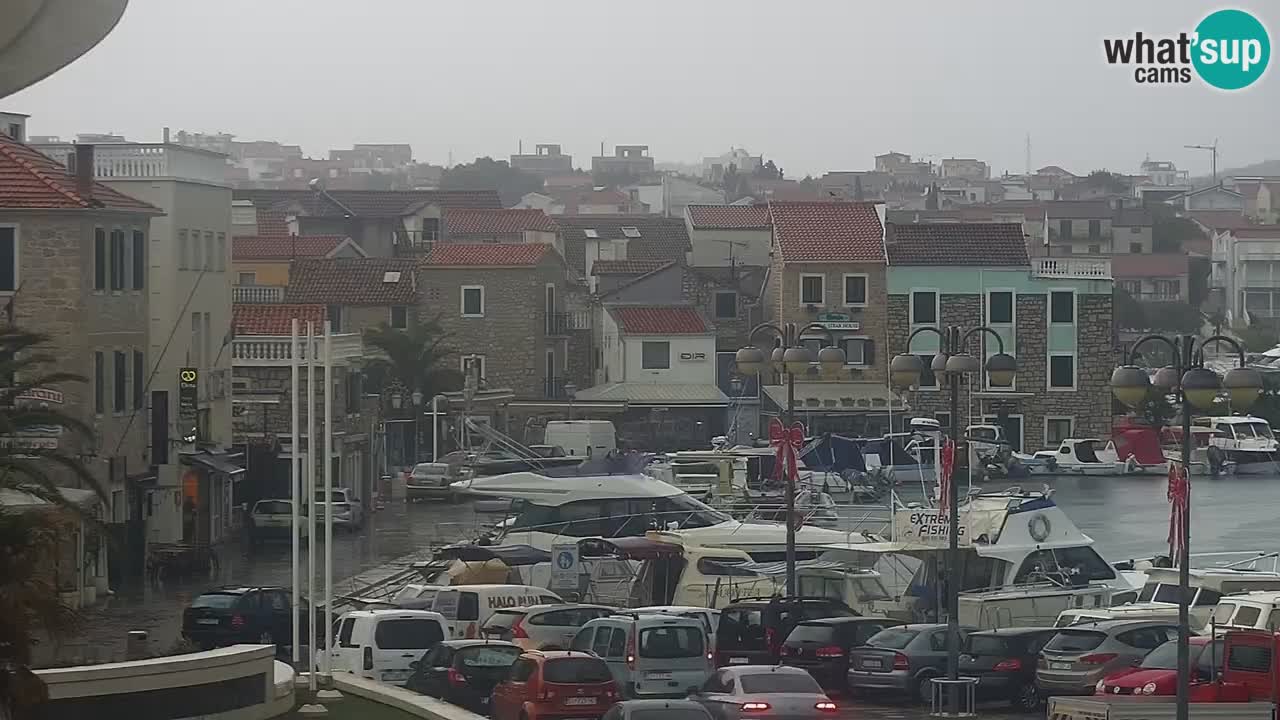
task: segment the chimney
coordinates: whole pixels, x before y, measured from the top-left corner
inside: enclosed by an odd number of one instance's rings
[[[77,144],[74,146],[75,152],[74,172],[77,193],[86,200],[91,200],[93,195],[94,173],[94,144]]]
[[[163,129],[163,136],[162,134],[164,144],[170,144],[170,128],[166,126]]]

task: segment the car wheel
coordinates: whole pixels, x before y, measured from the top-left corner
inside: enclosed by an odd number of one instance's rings
[[[1028,682],[1016,688],[1011,697],[1011,704],[1014,708],[1026,711],[1033,711],[1038,709],[1042,703],[1042,699],[1038,690],[1033,683]]]
[[[917,700],[922,704],[931,705],[933,701],[933,694],[934,692],[932,675],[922,675],[916,679],[915,693]]]

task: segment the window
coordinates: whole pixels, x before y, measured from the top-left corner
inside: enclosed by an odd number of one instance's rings
[[[125,352],[115,351],[113,355],[113,412],[122,413],[127,409],[127,357]]]
[[[591,628],[584,628],[575,635],[570,646],[571,650],[586,652],[591,651],[592,644],[592,640],[595,629]],[[486,622],[486,627],[490,624]]]
[[[641,234],[638,228],[633,226],[621,226],[621,231],[626,238],[640,238]]]
[[[610,628],[601,626],[596,629],[594,640],[591,650],[595,654],[600,657],[608,657],[608,650],[611,637],[614,631]]]
[[[932,389],[936,390],[939,386],[937,377],[934,373],[931,366],[935,354],[916,354],[922,361],[923,367],[917,389]]]
[[[94,241],[95,267],[94,290],[105,290],[107,283],[107,248],[106,231],[102,228],[96,228]]]
[[[718,319],[729,319],[736,318],[737,314],[737,293],[733,291],[719,291],[715,293],[715,317]]]
[[[190,251],[189,262],[187,266],[189,270],[200,270],[203,254],[203,248],[201,242],[199,230],[190,230]]]
[[[1228,669],[1247,672],[1265,673],[1270,671],[1271,661],[1271,648],[1267,645],[1255,645],[1233,644],[1229,647],[1226,664]]]
[[[110,255],[110,289],[115,291],[122,290],[125,284],[125,250],[124,246],[125,238],[123,230],[111,230],[109,243]]]
[[[584,229],[584,236],[589,239],[599,239],[599,235],[596,229],[586,228],[588,229]]]
[[[1097,244],[1090,244],[1087,249],[1087,253],[1093,255],[1097,255],[1101,253],[1101,245]]]
[[[1131,242],[1129,245],[1129,252],[1132,254],[1141,254],[1143,251],[1143,247],[1142,243],[1138,242]]]
[[[849,306],[865,306],[867,302],[867,275],[847,274],[843,276],[844,284],[844,305]]]
[[[407,329],[408,323],[408,312],[406,306],[392,306],[390,309],[390,316],[389,323],[390,327],[397,329]]]
[[[1014,320],[1014,300],[1012,291],[991,291],[988,296],[989,309],[988,314],[990,323],[997,324],[1012,324]]]
[[[132,290],[142,290],[145,285],[146,269],[145,258],[146,254],[145,235],[141,230],[134,230],[132,234]]]
[[[133,404],[134,410],[139,410],[143,408],[145,397],[145,377],[144,356],[142,352],[134,350],[133,353]]]
[[[939,423],[940,429],[945,431],[950,428],[951,422],[950,411],[939,411],[934,413],[934,419]]]
[[[1045,417],[1045,444],[1056,447],[1064,440],[1071,437],[1073,433],[1073,418],[1069,417]]]
[[[1142,282],[1139,280],[1124,280],[1118,282],[1122,290],[1132,296],[1136,297],[1141,295],[1142,289]]]
[[[220,231],[216,236],[216,254],[215,256],[216,270],[220,272],[225,271],[226,267],[226,234]]]
[[[642,369],[670,369],[670,343],[665,341],[643,341],[642,346]]]
[[[479,379],[484,379],[486,376],[486,370],[485,357],[482,355],[473,354],[462,356],[460,368],[464,375],[472,373]]]
[[[100,415],[104,412],[105,404],[105,356],[103,352],[99,351],[94,353],[94,391],[95,413]]]
[[[869,365],[873,363],[871,356],[872,342],[869,338],[855,338],[848,337],[840,339],[839,344],[845,353],[847,365]]]
[[[934,291],[914,291],[911,296],[910,325],[931,325],[938,323],[938,294]]]
[[[461,289],[461,315],[464,317],[484,317],[484,286],[463,286]]]
[[[1088,220],[1088,228],[1089,238],[1092,240],[1096,240],[1101,238],[1101,220]]]
[[[1014,584],[1029,582],[1032,575],[1041,575],[1052,578],[1064,575],[1071,575],[1082,581],[1099,581],[1110,580],[1116,577],[1115,570],[1089,546],[1078,546],[1037,551],[1030,554],[1024,559],[1015,576]]]
[[[1059,234],[1061,239],[1066,240],[1070,239],[1072,235],[1072,222],[1068,219],[1059,220]]]
[[[1075,292],[1069,291],[1050,291],[1050,322],[1069,324],[1074,322],[1075,306]]]
[[[824,301],[824,286],[825,276],[821,275],[808,275],[802,274],[800,277],[800,305],[822,305]]]
[[[1065,354],[1063,355],[1051,355],[1049,359],[1049,389],[1075,389],[1075,355]]]
[[[339,305],[328,305],[326,308],[326,319],[330,324],[331,333],[336,333],[341,331],[342,323],[342,307]],[[323,325],[317,328],[317,333],[323,333]]]
[[[214,257],[215,252],[214,239],[214,235],[212,231],[204,231],[204,242],[205,254],[203,260],[203,269],[206,271],[213,271],[215,268]]]
[[[256,273],[252,272],[242,272],[238,274],[238,278],[237,285],[247,285],[249,286],[256,285]]]
[[[437,619],[421,618],[393,618],[384,619],[377,623],[374,633],[374,643],[377,648],[384,650],[418,650],[432,647],[444,639],[442,624]]]
[[[646,658],[663,659],[672,659],[702,657],[705,652],[703,630],[698,626],[665,626],[654,628],[647,628],[641,631],[639,637],[639,655]]]

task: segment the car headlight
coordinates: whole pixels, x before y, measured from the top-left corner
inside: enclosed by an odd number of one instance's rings
[[[1146,695],[1151,695],[1155,693],[1157,688],[1156,684],[1153,682],[1144,685],[1140,690],[1141,694]]]
[[[1100,679],[1095,686],[1095,691],[1100,694],[1105,692],[1106,687],[1105,685],[1105,681]]]

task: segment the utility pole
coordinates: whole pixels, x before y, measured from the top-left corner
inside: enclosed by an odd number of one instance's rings
[[[1213,182],[1217,185],[1217,177],[1218,140],[1216,137],[1212,145],[1185,145],[1184,148],[1189,149],[1193,149],[1209,151],[1211,155],[1211,163]]]

